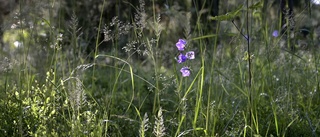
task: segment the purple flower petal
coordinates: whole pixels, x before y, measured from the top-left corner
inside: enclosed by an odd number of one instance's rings
[[[187,67],[183,67],[180,69],[180,73],[181,72],[183,77],[187,77],[190,76],[190,69]]]
[[[186,57],[189,59],[195,59],[195,55],[194,51],[190,51],[186,53]]]
[[[178,39],[180,40],[178,42],[182,43],[182,44],[186,45],[186,40],[182,39]]]
[[[187,59],[188,58],[184,55],[180,53],[179,57],[178,55],[178,61],[177,59],[178,63],[182,63],[186,61]]]
[[[247,41],[249,41],[250,44],[251,42],[251,37],[247,36],[249,35],[244,35],[244,36]]]
[[[180,40],[176,43],[176,47],[177,47],[179,51],[183,51],[185,47],[186,43],[186,41],[182,39],[178,39]]]
[[[279,36],[279,32],[276,30],[275,31],[274,30],[272,34],[274,37],[278,37]]]

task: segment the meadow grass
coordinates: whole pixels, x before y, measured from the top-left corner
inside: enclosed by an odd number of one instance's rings
[[[262,15],[253,11],[264,9],[261,7],[247,8],[259,1],[251,1],[248,5],[244,3],[229,10],[229,14],[211,18],[217,21],[214,29],[208,27],[212,20],[201,21],[202,9],[195,9],[196,19],[190,13],[178,10],[173,5],[166,8],[167,20],[163,18],[157,10],[156,0],[149,3],[140,0],[138,6],[127,4],[136,10],[132,21],[124,21],[115,16],[110,23],[103,20],[105,12],[98,15],[98,25],[93,33],[79,24],[80,16],[73,12],[70,20],[65,23],[59,8],[61,1],[51,2],[36,2],[29,5],[41,9],[40,12],[20,7],[16,12],[28,11],[32,17],[16,16],[12,22],[21,27],[10,29],[4,34],[4,40],[9,48],[0,58],[0,85],[1,95],[0,136],[139,136],[143,137],[184,136],[274,136],[307,137],[320,135],[319,80],[318,68],[319,60],[319,36],[313,27],[306,41],[308,49],[301,49],[298,41],[306,40],[298,37],[292,38],[284,34],[277,37],[272,37],[272,32],[279,29],[278,20],[262,22]],[[187,59],[181,63],[176,62],[179,55],[188,51],[195,51],[195,59]],[[178,39],[184,39],[187,43],[184,51],[179,51],[175,45]],[[180,71],[181,67],[187,67],[191,72],[190,76],[183,77]],[[302,10],[296,17],[300,19],[307,19],[314,16],[306,16]],[[249,18],[240,18],[240,23],[232,20],[238,16]],[[100,8],[106,6],[108,1],[103,1]],[[93,43],[90,35],[96,35]],[[110,46],[103,50],[104,43]],[[289,48],[293,46],[297,47],[294,51]],[[88,53],[87,48],[95,49]],[[14,42],[22,44],[15,47]],[[296,24],[302,24],[299,19]],[[271,8],[270,4],[266,7]],[[298,28],[294,31],[299,32]]]

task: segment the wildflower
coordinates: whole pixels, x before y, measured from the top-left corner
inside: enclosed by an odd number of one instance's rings
[[[195,59],[195,55],[194,51],[190,51],[186,53],[186,58],[189,59]]]
[[[189,51],[184,54],[184,53],[180,51],[184,51],[185,48],[187,43],[186,40],[182,39],[179,39],[177,43],[176,42],[176,46],[180,52],[180,53],[176,60],[177,60],[178,63],[182,63],[188,60],[195,59],[195,55],[194,51]],[[181,72],[183,77],[188,77],[190,74],[190,68],[188,67],[183,67],[180,69],[180,73]]]
[[[187,77],[190,76],[190,69],[187,67],[183,67],[180,69],[180,73],[181,72],[183,77]]]
[[[186,61],[187,59],[187,57],[181,53],[180,52],[180,56],[179,54],[177,61],[179,62],[177,63],[182,63]]]
[[[244,37],[250,44],[251,42],[251,37],[247,36],[249,35],[244,35]]]
[[[177,47],[179,51],[183,51],[185,47],[186,43],[186,41],[182,39],[178,39],[180,40],[176,43],[176,47]]]
[[[276,30],[275,31],[274,30],[272,34],[274,37],[278,37],[279,36],[279,32]]]

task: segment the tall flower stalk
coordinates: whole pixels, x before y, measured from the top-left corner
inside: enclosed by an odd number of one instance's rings
[[[193,51],[189,51],[184,54],[182,53],[185,49],[187,42],[187,41],[183,39],[179,39],[177,43],[176,42],[176,46],[178,50],[179,52],[180,50],[180,53],[177,58],[178,59],[176,59],[179,64],[186,62],[188,60],[196,59],[195,58],[195,52]],[[186,66],[185,66],[181,68],[180,71],[181,72],[183,77],[187,77],[190,76],[191,72],[190,74],[190,68]]]

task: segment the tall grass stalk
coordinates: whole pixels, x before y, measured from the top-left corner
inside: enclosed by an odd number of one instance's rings
[[[100,36],[100,32],[102,28],[102,26],[101,28],[103,22],[102,21],[103,17],[103,13],[105,12],[101,12],[100,17],[99,23],[97,31],[95,46],[93,63],[94,64],[96,63],[96,56],[100,53],[98,52],[98,48],[100,45],[100,39],[99,41]],[[92,77],[92,83],[91,83],[93,87],[94,90],[95,83],[94,85],[95,78],[96,80],[95,75],[95,70],[96,66],[95,65],[93,66]],[[105,6],[106,0],[103,0],[103,3],[101,9],[102,7],[101,11],[104,11],[103,10]]]
[[[252,81],[251,62],[251,58],[250,41],[250,33],[249,26],[251,23],[251,21],[249,25],[249,0],[247,0],[246,3],[247,10],[246,13],[246,30],[247,36],[246,34],[247,46],[247,53],[248,73],[248,84],[247,88],[248,92],[248,103],[249,117],[249,121],[251,128],[252,128],[257,125],[254,125],[255,120],[254,119],[254,113],[253,109],[254,105],[253,98],[254,98],[252,88]],[[253,128],[251,131],[251,134],[253,134]]]
[[[205,44],[203,40],[201,38],[198,43],[199,43],[200,47],[200,53],[199,53],[201,60],[201,66],[199,71],[200,75],[200,77],[198,80],[198,84],[196,92],[196,100],[194,108],[194,116],[192,124],[193,125],[193,129],[196,130],[199,123],[197,123],[198,121],[198,117],[201,110],[202,102],[203,87],[204,83],[205,71]],[[199,36],[203,36],[203,31],[201,27],[201,23],[200,20],[202,15],[200,14],[202,13],[197,12],[197,16],[198,16],[196,23],[196,27],[198,32],[197,32]],[[197,10],[202,10],[204,5],[205,5],[206,1],[205,0],[203,5],[197,5],[202,8]]]
[[[210,85],[208,88],[207,102],[206,122],[206,126],[205,131],[208,132],[207,134],[215,135],[216,130],[216,125],[218,121],[218,119],[217,117],[219,112],[214,112],[214,110],[212,107],[211,102],[212,102],[211,98],[212,98],[216,95],[211,93],[217,93],[217,92],[213,85],[215,85],[215,83],[214,79],[217,75],[216,76],[214,72],[215,68],[215,59],[213,58],[211,59],[210,74],[210,79],[209,81]],[[217,21],[216,29],[214,40],[214,45],[212,53],[214,54],[217,53],[218,41],[218,34],[220,30],[220,21]],[[222,103],[219,99],[219,104]],[[211,130],[211,133],[208,131]],[[210,123],[212,124],[209,124]],[[213,127],[210,127],[211,126]]]
[[[160,61],[162,60],[161,56],[157,56],[160,55],[162,55],[162,50],[158,50],[159,48],[159,42],[161,34],[160,22],[160,15],[156,15],[155,9],[156,9],[154,0],[152,0],[153,12],[153,22],[156,39],[155,47],[152,47],[149,40],[147,40],[149,49],[151,52],[151,57],[154,65],[155,83],[155,87],[156,85],[154,100],[153,112],[155,115],[156,110],[160,108],[161,105],[160,94],[161,91],[157,89],[160,89],[159,76],[159,70],[161,66]]]

